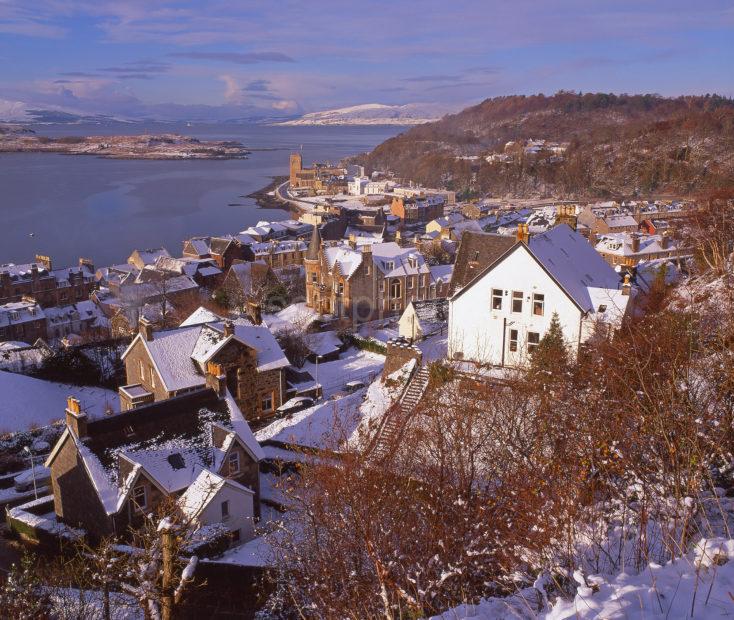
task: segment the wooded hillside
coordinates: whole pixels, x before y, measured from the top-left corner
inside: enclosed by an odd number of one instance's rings
[[[695,194],[700,191],[730,185],[734,182],[734,100],[714,95],[667,98],[655,95],[577,94],[563,91],[554,95],[513,96],[493,98],[436,122],[415,127],[379,145],[373,152],[355,158],[369,170],[391,170],[401,177],[431,186],[446,186],[469,196],[486,194],[521,197],[537,196],[591,198],[644,196],[652,194]],[[549,151],[531,155],[519,152],[508,162],[486,162],[485,156],[504,152],[507,141],[523,142],[532,139],[568,144],[562,156]],[[476,160],[458,159],[463,156],[480,156]]]

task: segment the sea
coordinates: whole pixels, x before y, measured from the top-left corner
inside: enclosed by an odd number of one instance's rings
[[[38,253],[51,257],[55,266],[75,265],[80,257],[91,258],[98,267],[124,262],[133,250],[165,246],[174,257],[181,254],[183,240],[198,235],[233,234],[263,220],[277,220],[289,217],[285,210],[260,208],[248,195],[268,185],[275,176],[287,176],[290,152],[302,151],[305,166],[315,161],[336,163],[345,157],[367,151],[407,128],[398,126],[273,126],[250,124],[139,124],[114,123],[107,125],[42,125],[29,127],[42,136],[118,135],[150,133],[177,133],[209,140],[235,140],[253,151],[245,160],[116,160],[84,155],[37,153],[0,154],[0,264],[31,262]]]

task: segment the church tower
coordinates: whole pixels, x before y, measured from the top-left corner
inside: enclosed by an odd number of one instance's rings
[[[302,170],[302,155],[299,153],[292,153],[290,156],[290,187],[297,187],[299,182],[298,179],[298,175]]]

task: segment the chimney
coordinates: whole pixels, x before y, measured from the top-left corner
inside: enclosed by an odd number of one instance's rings
[[[35,255],[35,261],[43,265],[48,271],[52,271],[52,262],[50,257],[45,255]]]
[[[227,337],[234,335],[234,325],[232,321],[230,320],[225,320],[223,326],[224,332],[224,336]]]
[[[640,237],[638,234],[634,233],[631,236],[631,249],[633,253],[638,253],[640,249]]]
[[[67,426],[74,435],[79,438],[87,437],[87,425],[88,421],[86,413],[82,412],[80,406],[80,401],[76,398],[70,395],[67,399],[67,407],[65,413],[65,417]]]
[[[206,387],[213,389],[219,398],[224,398],[227,388],[226,376],[221,365],[211,362],[207,362],[206,381]]]
[[[259,303],[252,300],[248,300],[246,304],[246,311],[251,321],[256,325],[260,325],[262,322],[262,318],[261,307]]]
[[[624,278],[622,286],[622,294],[626,296],[629,296],[631,291],[631,277],[629,273],[625,273]]]
[[[670,244],[670,239],[669,235],[667,231],[664,231],[661,236],[660,245],[663,250],[667,250],[669,248]]]
[[[518,224],[517,237],[517,241],[527,244],[529,240],[529,226],[526,224]]]
[[[349,237],[349,245],[354,249],[356,249],[357,245],[357,241],[356,234],[350,232]]]
[[[144,340],[149,342],[153,340],[153,324],[142,315],[139,320],[139,332]]]

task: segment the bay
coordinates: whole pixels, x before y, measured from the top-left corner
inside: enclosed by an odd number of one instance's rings
[[[178,133],[203,139],[240,141],[253,152],[247,160],[113,160],[89,156],[36,153],[3,154],[0,158],[0,263],[32,261],[36,254],[49,255],[57,266],[76,264],[79,257],[89,257],[99,266],[123,262],[133,249],[164,246],[174,255],[180,255],[183,240],[192,236],[235,233],[261,220],[284,219],[288,214],[284,210],[259,208],[247,195],[266,186],[273,176],[287,175],[289,152],[302,149],[305,165],[315,161],[335,161],[370,149],[406,128],[391,126],[352,127],[348,126],[279,127],[262,125],[222,124],[134,124],[112,123],[108,125],[46,125],[31,127],[40,135],[112,135],[154,133]]]

